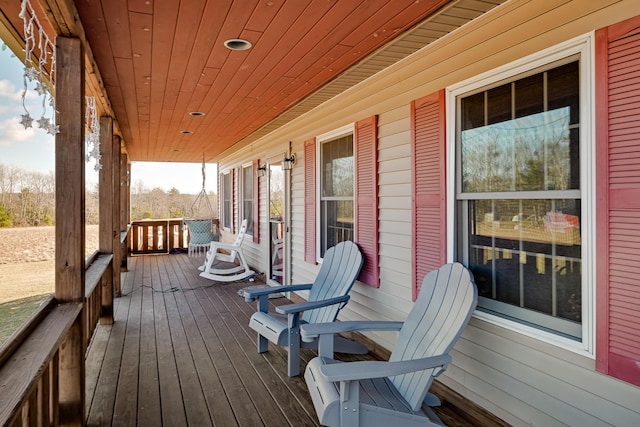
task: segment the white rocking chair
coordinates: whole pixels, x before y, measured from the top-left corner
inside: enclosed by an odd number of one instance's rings
[[[231,243],[218,242],[216,241],[211,242],[210,247],[205,257],[205,261],[203,265],[198,268],[202,271],[199,276],[215,281],[228,282],[240,280],[253,276],[256,273],[250,269],[242,252],[241,247],[247,227],[247,219],[244,219],[242,223],[235,242]],[[215,268],[213,264],[217,261],[229,263],[234,263],[234,266],[226,268]],[[235,264],[237,258],[239,265]],[[220,252],[222,250],[227,252]]]

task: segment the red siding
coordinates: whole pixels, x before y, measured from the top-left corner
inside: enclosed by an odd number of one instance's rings
[[[413,300],[417,297],[423,277],[430,271],[439,268],[446,260],[446,230],[445,153],[445,113],[444,90],[412,102],[411,126],[413,159],[412,172],[413,195],[412,199],[413,233],[412,253],[413,257],[412,281],[413,285]]]
[[[640,16],[596,32],[596,86],[597,218],[597,241],[596,336],[596,367],[599,371],[640,386],[640,289],[639,279],[640,275]]]
[[[373,287],[379,287],[378,236],[378,215],[377,142],[377,116],[373,116],[367,119],[357,122],[355,128],[355,159],[356,181],[356,194],[355,219],[356,229],[355,240],[364,256],[364,264],[358,280]]]
[[[253,191],[252,200],[252,212],[253,234],[253,243],[260,243],[259,214],[259,179],[258,175],[259,159],[252,162],[253,179],[253,183],[252,187]]]
[[[305,186],[304,184],[305,196],[305,239],[304,252],[305,261],[316,264],[316,172],[316,140],[313,138],[304,142],[304,146]]]

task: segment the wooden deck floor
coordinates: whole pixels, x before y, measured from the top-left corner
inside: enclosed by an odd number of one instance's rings
[[[256,284],[251,282],[225,283],[213,282],[199,277],[196,268],[200,259],[179,255],[133,257],[129,259],[129,272],[123,274],[122,287],[123,296],[115,300],[115,324],[108,326],[99,326],[87,354],[87,409],[89,426],[113,425],[118,426],[310,426],[319,425],[303,377],[286,377],[286,351],[271,345],[268,353],[257,354],[255,342],[255,333],[248,328],[248,320],[256,307],[237,295],[240,289]],[[446,404],[439,413],[448,425],[495,425],[491,422],[471,420],[458,408]],[[303,368],[315,352],[303,349]],[[276,305],[287,303],[285,298],[269,300]]]

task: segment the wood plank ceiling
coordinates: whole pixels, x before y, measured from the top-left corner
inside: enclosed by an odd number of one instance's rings
[[[193,162],[212,160],[234,145],[251,142],[313,107],[489,10],[506,0],[146,0],[74,0],[75,6],[117,122],[131,160]],[[254,46],[249,50],[231,51],[223,45],[227,39],[244,38]],[[69,11],[69,0],[40,0],[50,15],[56,6]],[[0,1],[2,11],[13,8],[13,2]],[[188,113],[197,111],[206,115],[194,117]]]

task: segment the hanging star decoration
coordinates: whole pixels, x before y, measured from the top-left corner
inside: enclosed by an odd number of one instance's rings
[[[20,122],[26,129],[33,127],[33,119],[25,102],[30,82],[35,82],[34,90],[42,99],[43,114],[37,122],[40,128],[53,135],[59,132],[59,128],[55,123],[55,100],[53,96],[53,91],[55,87],[55,47],[38,20],[37,16],[29,0],[21,0],[21,9],[19,16],[23,21],[23,32],[25,44],[25,65],[23,77],[24,88],[22,94],[22,102],[25,113],[21,115]],[[44,117],[48,112],[47,103],[51,108],[51,118]]]
[[[98,171],[102,169],[100,149],[100,124],[97,115],[97,108],[95,96],[85,96],[85,125],[86,129],[85,133],[86,153],[86,161],[89,162],[93,159],[95,160],[94,170]]]
[[[50,124],[46,130],[48,134],[55,136],[58,133],[60,133],[59,126],[52,123],[50,123]]]
[[[24,126],[25,130],[32,127],[33,118],[27,113],[28,114],[22,114],[21,117],[20,124]]]
[[[50,119],[43,116],[38,120],[37,121],[39,128],[46,130],[51,126],[51,122]]]
[[[41,96],[43,96],[47,94],[48,92],[48,87],[44,84],[42,82],[38,81],[37,83],[36,81],[36,85],[34,90]]]
[[[35,68],[31,67],[26,67],[25,69],[25,73],[24,75],[31,81],[38,79],[39,75],[38,71]]]

